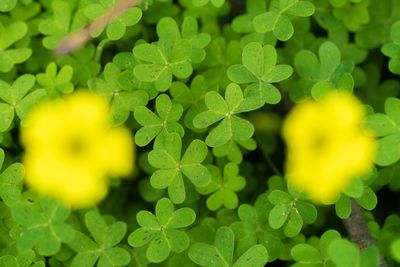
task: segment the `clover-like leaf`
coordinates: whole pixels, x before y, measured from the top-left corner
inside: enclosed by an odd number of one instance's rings
[[[137,107],[146,105],[148,102],[148,96],[146,92],[142,90],[135,90],[135,88],[129,87],[124,86],[119,83],[118,78],[121,72],[116,65],[112,63],[108,63],[105,67],[103,73],[103,78],[95,78],[88,81],[89,88],[94,91],[108,98],[110,102],[113,119],[115,125],[119,125],[125,122],[128,118],[131,112],[135,111]]]
[[[313,52],[306,50],[299,51],[295,58],[295,69],[298,75],[302,78],[294,84],[290,92],[292,98],[297,101],[304,98],[311,96],[315,99],[319,99],[329,92],[335,90],[353,91],[354,82],[351,73],[353,70],[354,65],[352,61],[348,60],[341,61],[341,54],[339,48],[334,43],[327,41],[321,45],[318,52],[319,56],[319,60]]]
[[[20,163],[13,163],[0,173],[0,196],[6,205],[11,206],[19,201],[21,197],[21,183],[23,179],[25,172],[24,166]],[[4,151],[0,149],[0,169],[4,159]]]
[[[386,79],[382,80],[382,75],[380,67],[378,65],[371,63],[367,63],[363,68],[366,75],[366,81],[360,89],[359,94],[364,104],[367,104],[373,107],[374,111],[380,113],[384,112],[384,104],[387,98],[393,96],[397,96],[400,89],[400,81],[397,79]]]
[[[316,247],[310,244],[302,243],[295,245],[291,250],[291,254],[293,258],[297,263],[292,266],[311,266],[320,267],[329,266],[333,264],[333,263],[328,252],[330,245],[334,240],[341,239],[340,235],[337,231],[333,230],[327,230],[321,237],[316,244]]]
[[[397,262],[400,262],[400,239],[398,239],[396,240],[391,243],[390,250],[393,257]]]
[[[71,93],[74,89],[74,85],[71,81],[73,74],[73,68],[68,65],[63,66],[57,74],[57,66],[54,62],[50,62],[46,68],[45,73],[40,73],[36,75],[36,80],[39,85],[46,90],[48,95],[52,96],[60,93],[65,94]]]
[[[257,148],[257,144],[254,139],[251,138],[243,141],[233,141],[232,139],[225,144],[221,146],[213,148],[213,155],[217,157],[226,157],[231,161],[237,164],[241,163],[246,150],[248,151],[252,151],[256,149]]]
[[[17,2],[17,0],[5,0],[0,3],[0,12],[6,12],[10,11],[16,6]]]
[[[219,121],[221,121],[215,128],[211,130],[206,139],[207,146],[216,147],[221,146],[227,143],[232,139],[235,141],[244,141],[250,139],[254,132],[254,126],[248,121],[238,116],[237,114],[253,110],[259,107],[256,99],[248,98],[250,99],[244,98],[241,88],[237,84],[231,83],[227,88],[225,92],[225,99],[218,93],[214,91],[208,92],[205,97],[205,102],[208,110],[200,113],[194,118],[193,123],[196,128],[205,128]]]
[[[204,48],[210,43],[211,39],[210,35],[207,33],[198,33],[198,24],[196,19],[188,15],[183,21],[182,26],[182,38],[189,41],[191,46],[191,62],[196,63],[200,63],[205,59],[206,55]],[[216,1],[222,1],[218,0]]]
[[[206,79],[209,84],[218,86],[220,88],[225,88],[231,82],[227,75],[227,70],[230,65],[237,64],[241,62],[241,58],[242,46],[240,42],[236,40],[227,41],[224,37],[218,37],[214,39],[206,49],[206,57],[202,64],[208,68],[203,72],[201,73]]]
[[[194,131],[199,129],[194,127],[193,123],[193,119],[197,114],[206,109],[204,101],[205,96],[208,91],[210,91],[209,85],[206,81],[205,76],[198,75],[192,80],[190,88],[183,82],[173,82],[169,90],[170,93],[173,99],[176,103],[181,104],[185,112],[184,118],[183,119],[185,126],[189,128]]]
[[[26,23],[21,21],[16,21],[6,26],[0,23],[0,72],[8,72],[17,64],[24,62],[31,56],[32,52],[30,48],[23,47],[21,48],[9,49],[13,44],[23,38],[28,32],[28,27]]]
[[[218,229],[215,236],[215,246],[204,243],[196,243],[191,246],[189,250],[189,258],[198,265],[206,267],[263,267],[266,263],[268,259],[268,253],[265,247],[261,245],[254,245],[246,251],[233,263],[234,241],[235,236],[233,232],[229,227],[223,226]]]
[[[73,228],[64,221],[70,216],[70,209],[61,205],[54,200],[43,198],[39,198],[39,208],[33,208],[31,203],[24,201],[19,202],[11,207],[12,216],[22,229],[20,236],[16,242],[17,251],[22,251],[33,248],[37,251],[38,254],[45,256],[55,255],[60,249],[62,243],[66,243],[72,240],[74,236]]]
[[[294,32],[294,29],[289,16],[306,17],[310,16],[314,13],[315,9],[314,5],[310,1],[296,0],[271,0],[269,11],[258,15],[253,19],[253,23],[254,27],[257,32],[268,32],[272,31],[277,39],[282,41],[286,41],[291,38]]]
[[[225,0],[191,0],[193,1],[193,5],[196,6],[200,7],[203,6],[208,5],[206,4],[210,3],[214,6],[217,7],[221,7],[225,2]]]
[[[71,266],[75,267],[84,266],[94,266],[97,261],[99,266],[126,266],[130,261],[130,253],[121,247],[117,246],[125,236],[127,228],[126,223],[119,221],[108,224],[102,215],[96,210],[90,210],[85,215],[85,224],[94,240],[79,231],[75,230],[75,237],[68,244],[77,254],[72,258]]]
[[[24,74],[17,78],[12,85],[0,80],[0,99],[5,102],[0,102],[0,114],[2,115],[2,119],[0,121],[0,132],[6,131],[11,125],[13,121],[16,114],[22,120],[26,117],[31,108],[39,102],[46,96],[46,92],[44,89],[40,89],[30,92],[35,83],[35,76],[28,74]]]
[[[62,67],[68,65],[72,67],[74,71],[73,73],[72,82],[76,86],[80,85],[84,88],[88,87],[88,80],[93,77],[97,76],[100,71],[100,66],[99,62],[95,58],[97,54],[95,46],[92,44],[88,44],[76,51],[62,57],[57,57],[56,60],[58,66]]]
[[[367,210],[372,210],[376,207],[377,203],[377,197],[375,193],[370,186],[377,178],[377,171],[372,171],[367,173],[361,177],[357,177],[358,179],[353,180],[345,189],[335,204],[336,213],[340,218],[345,219],[349,217],[351,213],[355,203]]]
[[[71,11],[71,7],[66,1],[56,0],[51,2],[51,8],[54,15],[45,19],[40,22],[39,27],[39,31],[47,36],[42,40],[43,44],[47,49],[51,49],[55,48],[64,37],[71,32],[75,31],[84,27],[88,19],[84,16],[83,11],[78,11],[73,15]]]
[[[38,261],[34,258],[36,258],[35,252],[30,249],[25,251],[18,253],[14,256],[15,255],[2,255],[0,258],[0,266],[5,267],[45,267],[45,265],[44,261]]]
[[[253,246],[257,244],[261,244],[267,249],[269,256],[269,261],[273,261],[279,257],[284,247],[282,241],[282,236],[269,226],[268,221],[268,212],[272,207],[267,198],[267,194],[263,194],[258,197],[254,207],[248,204],[241,204],[238,209],[238,214],[240,221],[235,222],[229,227],[234,231],[237,242],[236,245],[236,254],[240,255]]]
[[[192,209],[188,208],[182,208],[175,210],[173,205],[170,200],[166,198],[162,198],[156,203],[155,215],[147,211],[139,211],[136,217],[138,222],[141,227],[137,229],[128,236],[128,243],[135,248],[144,246],[148,244],[146,252],[147,259],[151,262],[159,263],[165,260],[172,251],[178,253],[182,252],[188,248],[190,242],[189,238],[182,228],[186,228],[194,222],[196,215]]]
[[[277,54],[276,50],[273,46],[269,45],[262,46],[260,43],[252,42],[244,47],[242,55],[242,64],[236,64],[229,67],[228,74],[229,79],[236,83],[243,84],[250,84],[246,89],[246,95],[248,98],[258,102],[258,106],[261,107],[264,103],[275,104],[281,100],[281,95],[279,91],[272,83],[280,82],[290,77],[294,70],[288,65],[276,65],[277,61]]]
[[[392,40],[393,41],[382,46],[382,53],[389,57],[390,58],[389,63],[389,69],[392,73],[399,74],[400,74],[400,33],[399,35],[400,27],[400,20],[399,20],[391,26],[390,35]]]
[[[381,113],[378,113],[367,116],[366,121],[366,126],[372,130],[373,130],[376,136],[379,137],[377,144],[377,153],[375,159],[374,158],[375,163],[381,166],[388,166],[393,164],[400,159],[400,121],[399,117],[400,111],[400,100],[393,97],[389,97],[385,102],[385,114]]]
[[[360,266],[360,251],[356,244],[353,243],[347,240],[339,238],[333,240],[329,246],[328,251],[330,258],[336,265],[337,266],[349,267],[356,266]]]
[[[390,42],[390,33],[391,29],[390,25],[392,25],[399,19],[400,11],[400,2],[395,0],[388,0],[384,2],[380,1],[367,1],[363,0],[368,4],[368,10],[369,22],[358,29],[355,34],[355,41],[357,45],[363,48],[371,49],[380,47],[383,44]],[[350,13],[347,17],[351,23],[352,18],[356,21],[361,21],[362,23],[363,18],[355,18]],[[363,10],[360,11],[362,12],[358,11],[360,15],[366,17],[366,15],[362,14]],[[362,9],[366,9],[363,6]]]
[[[183,107],[179,104],[172,103],[169,97],[164,94],[162,94],[157,97],[156,102],[156,109],[157,115],[145,106],[139,106],[135,109],[134,116],[137,122],[144,127],[138,130],[135,135],[135,143],[140,146],[145,146],[151,142],[155,138],[159,136],[164,136],[169,133],[176,133],[183,137],[184,133],[184,129],[178,122],[183,112]]]
[[[106,25],[98,29],[92,33],[92,36],[95,37],[99,36],[103,31],[105,27],[107,36],[110,40],[116,40],[121,39],[124,35],[126,31],[126,26],[132,26],[138,23],[142,16],[142,10],[138,7],[129,7],[122,13],[112,20]],[[87,17],[92,20],[98,19],[100,17],[106,12],[112,8],[116,1],[102,0],[97,0],[85,7],[84,12]]]
[[[237,165],[233,163],[229,163],[225,165],[223,171],[223,175],[221,178],[221,172],[219,168],[213,165],[209,166],[210,173],[212,178],[210,183],[206,186],[197,188],[197,189],[201,194],[210,195],[207,199],[206,203],[208,208],[213,211],[217,210],[223,206],[229,209],[233,209],[237,207],[239,200],[235,192],[242,190],[245,186],[246,182],[245,178],[239,175],[239,169]]]
[[[290,237],[294,237],[299,233],[303,226],[303,224],[311,224],[316,220],[317,216],[317,211],[314,205],[304,201],[299,200],[288,193],[280,190],[272,190],[268,196],[270,202],[275,205],[270,211],[268,221],[271,228],[276,229],[283,227],[284,232],[286,236]]]
[[[211,176],[207,168],[201,164],[207,156],[208,150],[206,145],[203,141],[196,139],[190,143],[182,157],[181,158],[182,141],[180,136],[174,132],[165,137],[163,148],[156,148],[149,153],[148,158],[150,164],[157,169],[152,175],[150,181],[152,186],[157,189],[168,188],[168,193],[173,203],[182,203],[186,197],[186,191],[183,179],[184,176],[189,179],[195,186],[200,187],[205,186],[210,182]]]
[[[338,19],[342,21],[348,30],[354,32],[360,29],[364,25],[368,23],[370,19],[369,11],[368,9],[370,2],[364,0],[357,3],[347,3],[343,5],[335,7],[333,11],[333,15]]]
[[[265,1],[253,0],[249,0],[247,1],[246,2],[246,11],[248,11],[244,14],[239,15],[234,18],[232,22],[232,26],[233,30],[239,33],[246,33],[254,31],[253,20],[257,15],[267,12],[267,6]]]
[[[202,49],[207,45],[210,40],[209,35],[197,34],[197,24],[192,18],[188,17],[184,20],[182,28],[182,36],[179,29],[174,19],[168,17],[164,17],[157,23],[157,32],[159,39],[157,43],[150,44],[146,43],[136,45],[133,50],[133,53],[136,58],[143,62],[143,64],[138,64],[134,69],[134,73],[137,79],[144,82],[153,82],[159,91],[165,91],[170,87],[173,75],[179,79],[183,79],[187,78],[192,74],[193,68],[191,62],[200,62],[204,57],[204,52]]]

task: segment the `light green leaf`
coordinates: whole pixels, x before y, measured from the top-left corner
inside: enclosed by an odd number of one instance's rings
[[[345,267],[351,267],[360,266],[360,255],[358,247],[354,244],[344,239],[334,239],[329,246],[328,251],[330,259],[338,266]]]

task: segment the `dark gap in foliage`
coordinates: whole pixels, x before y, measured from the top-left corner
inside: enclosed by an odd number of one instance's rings
[[[378,191],[376,193],[378,199],[378,203],[373,212],[374,215],[376,220],[379,224],[381,226],[383,225],[385,220],[389,215],[394,214],[400,214],[400,203],[399,192],[390,190],[391,189],[386,186],[384,187]]]
[[[246,11],[246,1],[242,0],[230,0],[231,6],[231,11],[229,17],[231,19],[236,17],[240,15],[245,13]]]
[[[312,32],[314,36],[318,37],[322,37],[327,38],[328,36],[328,31],[327,33],[326,29],[322,28],[318,22],[314,17],[311,17],[311,28],[310,32]],[[319,18],[322,19],[324,18]]]

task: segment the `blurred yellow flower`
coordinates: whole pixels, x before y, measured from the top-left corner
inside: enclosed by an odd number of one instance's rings
[[[364,118],[364,112],[360,102],[351,94],[343,92],[329,94],[319,102],[309,101],[297,105],[289,114],[283,126],[282,134],[287,146],[286,176],[289,184],[304,192],[314,201],[327,204],[333,202],[345,188],[357,175],[361,175],[371,169],[376,145],[375,140],[362,126]]]
[[[133,139],[129,130],[121,127],[111,127],[111,115],[107,101],[100,96],[84,91],[79,91],[65,98],[50,102],[45,102],[34,109],[25,122],[21,131],[21,140],[25,148],[25,154],[23,160],[26,170],[26,183],[35,190],[41,194],[53,197],[68,205],[78,208],[94,205],[106,195],[108,183],[107,175],[127,175],[132,172],[134,157]]]

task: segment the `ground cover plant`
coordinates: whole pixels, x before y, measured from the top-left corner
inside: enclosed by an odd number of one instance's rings
[[[0,266],[75,266],[258,267],[268,266],[323,267],[351,267],[398,266],[400,262],[400,80],[400,1],[395,0],[13,0],[0,0]]]

